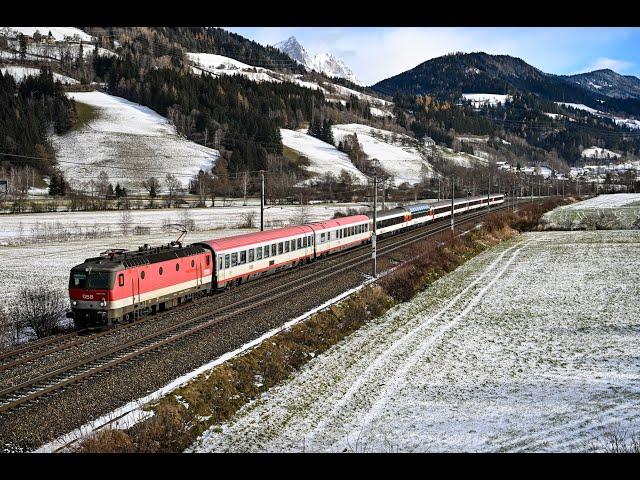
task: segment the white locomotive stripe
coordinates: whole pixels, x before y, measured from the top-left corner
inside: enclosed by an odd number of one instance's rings
[[[205,284],[211,283],[211,277],[204,277],[202,280],[196,279],[147,292],[139,295],[129,296],[122,299],[107,302],[107,309],[116,309],[145,302],[152,299],[176,293]]]

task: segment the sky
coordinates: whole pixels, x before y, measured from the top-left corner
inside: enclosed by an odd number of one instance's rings
[[[505,54],[517,57],[547,73],[562,74],[574,74],[608,67],[621,74],[640,76],[640,28],[619,28],[547,27],[543,28],[523,27],[441,27],[383,27],[224,27],[229,30],[263,44],[273,44],[294,35],[311,56],[323,52],[328,52],[345,61],[364,84],[369,85],[412,68],[429,59],[453,52],[473,52],[482,51],[492,54]]]

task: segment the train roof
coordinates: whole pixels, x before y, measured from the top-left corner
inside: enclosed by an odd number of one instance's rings
[[[486,199],[487,198],[486,194],[481,196],[463,197],[456,198],[453,203],[456,205],[462,204],[473,201]],[[451,199],[437,202],[431,203],[429,207],[438,208],[445,206],[451,206]],[[503,197],[503,194],[492,194],[491,198]]]
[[[194,244],[186,246],[168,244],[156,247],[151,247],[145,245],[136,250],[131,251],[121,250],[109,250],[96,257],[88,258],[81,264],[74,266],[73,269],[82,268],[94,268],[99,267],[100,271],[117,270],[143,265],[146,265],[189,256],[204,253],[205,250],[200,246]]]
[[[364,222],[368,222],[370,218],[366,215],[353,215],[324,221],[314,222],[308,224],[311,228],[318,229],[325,229],[332,228]]]
[[[298,225],[250,233],[236,235],[229,237],[225,237],[196,243],[195,245],[201,245],[212,249],[216,252],[247,246],[260,243],[279,240],[294,236],[308,234],[312,234],[313,230],[308,225]]]
[[[401,208],[403,208],[413,214],[422,213],[430,210],[431,206],[430,204],[413,204],[411,205],[406,205]]]

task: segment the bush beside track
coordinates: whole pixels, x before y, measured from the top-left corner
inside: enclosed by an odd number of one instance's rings
[[[195,441],[204,431],[229,419],[244,405],[301,369],[307,362],[336,344],[371,320],[381,316],[397,303],[408,301],[417,293],[479,253],[522,232],[536,229],[543,214],[556,207],[574,201],[552,198],[540,203],[526,204],[516,212],[503,211],[492,214],[483,219],[481,227],[457,236],[444,232],[412,246],[415,256],[378,281],[344,300],[277,334],[246,353],[216,367],[165,397],[153,407],[155,415],[126,431],[105,429],[82,441],[74,450],[87,453],[126,452],[152,453],[181,452]]]

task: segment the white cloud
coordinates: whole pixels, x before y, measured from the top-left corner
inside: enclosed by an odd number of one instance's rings
[[[599,57],[593,62],[588,66],[583,69],[581,73],[604,69],[609,69],[613,70],[618,73],[623,73],[627,71],[633,67],[635,63],[619,59],[616,59],[604,57]]]

